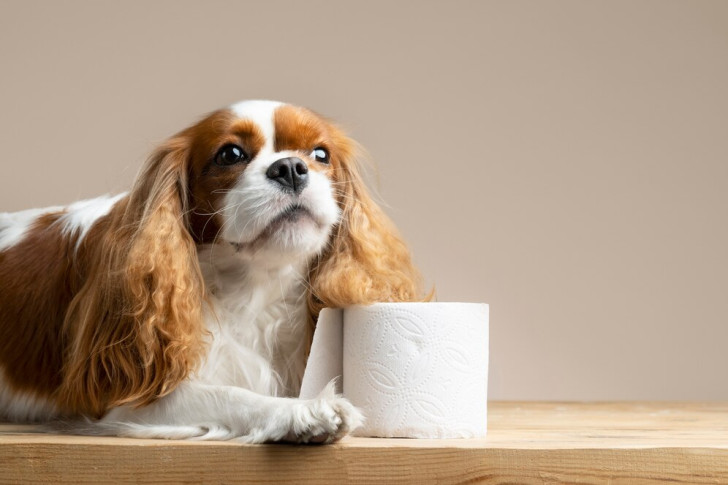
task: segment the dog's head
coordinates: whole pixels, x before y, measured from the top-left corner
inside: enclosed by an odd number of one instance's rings
[[[358,169],[356,144],[330,121],[307,109],[277,102],[256,100],[242,102],[212,113],[164,143],[149,160],[132,193],[130,207],[135,214],[149,214],[161,210],[180,221],[182,231],[198,248],[202,245],[223,245],[233,248],[237,256],[249,263],[269,267],[290,264],[309,267],[310,308],[314,316],[321,306],[338,306],[396,300],[412,300],[418,297],[418,278],[407,250],[389,220],[368,195]]]

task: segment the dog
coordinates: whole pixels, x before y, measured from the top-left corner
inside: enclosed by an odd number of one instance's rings
[[[271,101],[244,101],[214,112],[163,142],[144,164],[129,192],[55,207],[0,214],[0,417],[15,422],[55,422],[69,433],[174,439],[238,439],[245,442],[331,443],[362,424],[362,414],[329,385],[315,400],[297,399],[315,322],[321,308],[387,301],[414,301],[421,298],[420,277],[404,241],[364,187],[358,163],[358,146],[334,123],[306,108]]]

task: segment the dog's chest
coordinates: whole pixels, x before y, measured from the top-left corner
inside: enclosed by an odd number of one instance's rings
[[[208,384],[239,386],[265,395],[297,396],[300,388],[310,336],[304,284],[295,272],[282,272],[263,278],[241,280],[236,286],[228,284],[224,291],[211,284],[210,308],[205,314],[205,323],[210,334],[208,351],[196,378]]]

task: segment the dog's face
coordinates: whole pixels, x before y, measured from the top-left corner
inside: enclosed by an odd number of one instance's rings
[[[234,267],[249,269],[248,261],[265,270],[294,265],[306,282],[310,314],[314,318],[323,306],[338,307],[382,301],[408,301],[419,298],[419,276],[406,247],[388,217],[370,197],[358,167],[355,143],[333,124],[308,109],[270,101],[245,101],[215,112],[163,142],[144,165],[132,189],[108,223],[114,230],[106,247],[117,248],[111,255],[130,281],[125,286],[160,293],[148,283],[167,284],[165,289],[176,294],[185,286],[193,293],[206,289],[200,278],[200,261]],[[193,301],[196,296],[189,294],[185,301]],[[236,267],[238,259],[247,264]],[[150,279],[150,273],[161,273]]]
[[[269,101],[246,101],[216,112],[181,134],[188,140],[188,186],[190,231],[198,243],[231,245],[241,256],[274,257],[298,257],[315,254],[323,249],[333,227],[340,221],[344,195],[337,191],[339,173],[352,152],[352,142],[328,121],[306,109]]]

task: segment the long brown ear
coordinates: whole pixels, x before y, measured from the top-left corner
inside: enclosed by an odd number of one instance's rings
[[[199,359],[203,346],[204,334],[201,312],[204,291],[194,243],[187,229],[187,166],[189,154],[188,140],[181,134],[160,147],[147,162],[129,195],[117,204],[107,218],[92,228],[87,237],[92,242],[79,247],[80,259],[86,262],[86,281],[69,307],[64,326],[68,342],[62,385],[58,397],[63,409],[101,417],[110,407],[124,404],[143,405],[169,393],[188,375]]]
[[[342,221],[334,230],[328,247],[312,267],[309,277],[310,286],[309,309],[312,317],[316,317],[321,308],[394,301],[416,301],[430,298],[422,296],[420,274],[412,263],[409,251],[390,220],[370,196],[363,181],[356,159],[357,146],[336,129],[333,134],[336,153],[332,153],[337,159],[333,160],[338,199],[342,214]]]

